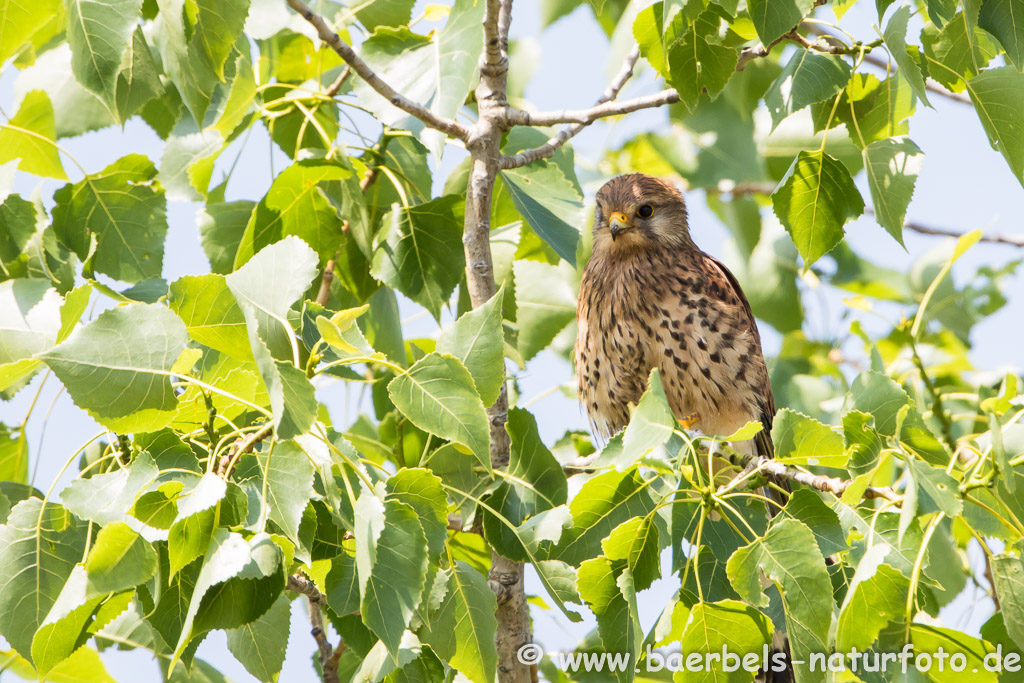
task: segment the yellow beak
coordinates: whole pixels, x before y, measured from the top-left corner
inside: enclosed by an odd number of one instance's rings
[[[609,219],[609,223],[611,235],[614,241],[620,233],[624,232],[632,227],[625,214],[619,211],[611,212]]]

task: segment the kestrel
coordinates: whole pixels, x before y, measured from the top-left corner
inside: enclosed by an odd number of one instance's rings
[[[578,303],[578,334],[575,351],[579,396],[597,432],[606,437],[626,426],[630,417],[630,404],[636,404],[644,391],[652,368],[658,368],[670,406],[676,418],[711,435],[729,435],[750,421],[760,421],[764,428],[753,440],[732,444],[738,452],[770,457],[774,454],[770,434],[775,408],[757,327],[748,302],[734,276],[721,262],[697,248],[690,235],[684,197],[673,185],[641,173],[614,177],[599,190],[593,228],[593,252],[582,279]]]

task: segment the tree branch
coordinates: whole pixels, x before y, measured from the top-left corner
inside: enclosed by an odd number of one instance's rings
[[[937,228],[925,226],[915,222],[905,222],[904,228],[926,235],[932,235],[953,237],[960,238],[964,233],[942,228]],[[1024,236],[1017,236],[994,234],[981,236],[980,242],[985,242],[1003,244],[1014,246],[1020,248],[1024,248]]]
[[[337,671],[338,662],[344,647],[339,645],[338,657],[335,657],[335,650],[327,639],[321,606],[324,601],[324,596],[309,579],[299,574],[293,574],[288,577],[286,586],[287,590],[305,595],[308,602],[311,633],[318,645],[319,657],[324,683],[339,683],[339,677]]]
[[[669,88],[653,94],[622,101],[606,102],[586,109],[574,110],[564,110],[556,112],[532,113],[523,110],[515,109],[509,112],[509,122],[514,125],[535,126],[549,126],[570,123],[588,125],[599,119],[628,113],[642,109],[658,107],[680,101],[680,96],[676,90]]]
[[[820,491],[840,496],[853,484],[853,480],[845,480],[825,475],[814,475],[765,457],[752,455],[743,455],[738,453],[730,448],[725,447],[724,451],[731,463],[740,467],[747,473],[751,465],[760,472],[800,483]],[[903,498],[890,487],[874,487],[868,486],[862,495],[863,499],[883,499],[898,503],[902,502]]]
[[[585,128],[587,124],[577,123],[562,130],[543,145],[539,147],[522,151],[514,156],[501,156],[501,169],[507,169],[520,167],[535,160],[551,157],[557,149]],[[615,100],[627,81],[632,77],[635,65],[640,55],[639,46],[635,46],[628,55],[620,71],[602,95],[595,103],[596,106]]]
[[[933,79],[926,77],[925,84],[926,89],[954,101],[965,104],[972,104],[969,97],[961,93],[952,92]],[[865,54],[863,61],[888,72],[892,67],[890,62],[875,55]],[[835,35],[826,30],[818,24],[805,24],[804,26],[809,33],[837,41],[839,40]]]
[[[442,131],[448,135],[466,141],[469,134],[467,128],[454,120],[439,116],[427,108],[409,99],[395,90],[375,73],[339,35],[331,28],[321,16],[313,12],[303,0],[287,0],[289,6],[297,12],[316,29],[320,39],[329,46],[370,86],[393,105],[418,119],[429,127]]]
[[[500,165],[500,147],[502,134],[509,127],[506,89],[508,67],[507,34],[511,19],[511,0],[486,0],[484,19],[484,47],[479,64],[479,82],[475,92],[479,117],[470,130],[466,144],[470,154],[470,170],[465,203],[463,239],[466,264],[467,288],[473,308],[481,306],[496,294],[496,288],[490,242],[490,222],[493,188]],[[492,562],[489,581],[497,596],[495,643],[498,655],[498,680],[502,683],[531,683],[531,669],[518,661],[517,654],[522,646],[533,641],[530,616],[525,594],[523,565],[492,551]],[[490,460],[494,468],[508,467],[511,441],[505,427],[508,410],[507,388],[503,383],[497,401],[487,410],[490,432]]]
[[[770,181],[747,181],[736,183],[729,181],[722,181],[715,187],[703,188],[708,195],[731,195],[735,197],[754,195],[772,195],[778,185]],[[926,226],[914,221],[905,221],[903,228],[923,235],[952,237],[957,238],[963,236],[964,232],[949,229]],[[1024,249],[1024,235],[989,234],[981,237],[979,241],[1013,246]],[[874,214],[873,208],[865,207],[865,213]]]

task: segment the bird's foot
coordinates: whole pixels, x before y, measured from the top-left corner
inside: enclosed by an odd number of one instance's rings
[[[677,421],[683,430],[691,430],[694,426],[700,422],[700,418],[699,413],[694,412],[683,418],[678,419]]]

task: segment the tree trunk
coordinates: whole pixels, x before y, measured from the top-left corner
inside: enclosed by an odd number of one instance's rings
[[[463,241],[465,251],[468,290],[474,309],[487,301],[496,293],[490,242],[490,220],[493,189],[500,162],[500,139],[507,125],[506,83],[508,68],[507,37],[511,1],[488,0],[484,21],[485,37],[484,51],[480,60],[480,80],[476,92],[479,115],[476,125],[471,129],[467,146],[471,155],[471,171],[467,190]],[[533,678],[531,668],[519,662],[517,655],[522,646],[532,641],[530,618],[523,582],[524,569],[522,564],[493,553],[489,583],[497,598],[497,626],[496,639],[499,679],[503,683],[528,683]],[[488,409],[491,465],[496,468],[508,466],[510,442],[505,427],[508,408],[506,389],[503,385],[496,403]]]

